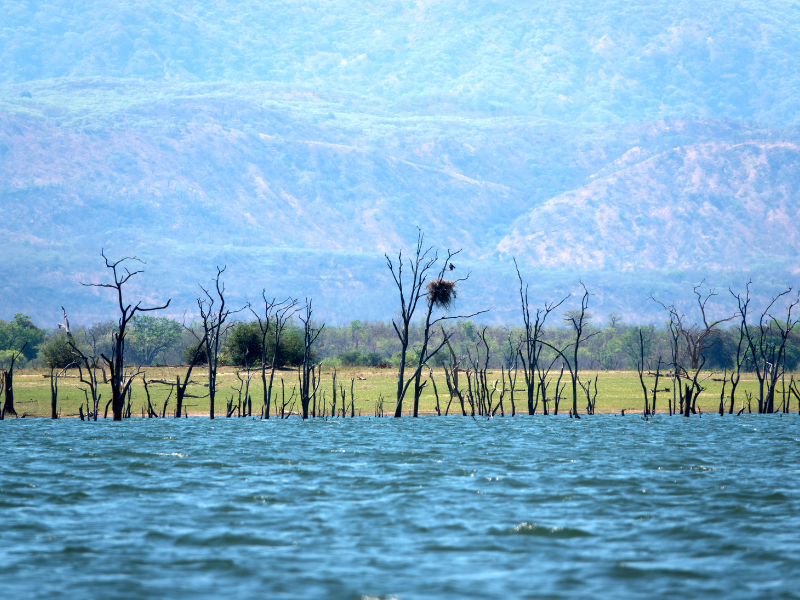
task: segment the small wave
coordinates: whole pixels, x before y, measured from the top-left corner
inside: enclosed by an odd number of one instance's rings
[[[505,530],[502,533],[513,535],[517,534],[565,539],[581,537],[590,537],[591,534],[580,529],[559,527],[545,527],[535,523],[531,524],[523,522],[516,526]]]

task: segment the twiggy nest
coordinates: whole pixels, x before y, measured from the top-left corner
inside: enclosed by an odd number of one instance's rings
[[[428,303],[444,309],[449,309],[457,296],[455,287],[457,282],[441,279],[436,279],[430,281],[426,286],[428,297]]]

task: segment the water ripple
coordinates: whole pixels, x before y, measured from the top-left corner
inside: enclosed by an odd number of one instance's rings
[[[4,460],[0,464],[0,598],[219,598],[497,598],[501,597],[752,598],[798,598],[800,553],[800,448],[797,416],[684,419],[657,417],[648,422],[602,415],[575,421],[564,418],[523,417],[476,421],[461,418],[369,419],[322,421],[278,420],[134,419],[122,423],[9,419],[0,424]]]

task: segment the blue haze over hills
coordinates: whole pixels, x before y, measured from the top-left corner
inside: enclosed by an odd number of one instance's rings
[[[789,2],[397,2],[1,2],[0,11],[0,243],[5,259],[0,267],[0,319],[24,311],[48,326],[65,304],[80,322],[114,314],[111,298],[78,285],[101,276],[100,247],[114,256],[136,254],[149,261],[141,288],[151,300],[172,296],[175,316],[191,308],[197,281],[207,281],[215,264],[228,264],[231,292],[237,301],[255,300],[264,286],[275,295],[313,296],[320,316],[335,321],[389,318],[396,304],[383,253],[412,245],[418,225],[439,248],[463,248],[456,272],[473,272],[459,299],[463,310],[493,307],[489,320],[506,323],[518,319],[512,256],[521,264],[536,302],[567,293],[582,279],[596,295],[591,302],[598,316],[614,309],[632,321],[661,319],[649,297],[690,298],[692,282],[741,288],[750,277],[761,295],[797,282],[799,235],[800,6]]]

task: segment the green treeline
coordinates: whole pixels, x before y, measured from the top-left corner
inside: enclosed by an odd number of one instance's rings
[[[640,326],[622,323],[617,315],[610,314],[602,326],[588,325],[589,338],[581,347],[579,354],[580,369],[603,370],[635,369],[640,352],[639,331],[643,333],[645,358],[654,363],[660,356],[666,364],[670,359],[670,337],[667,328],[650,325]],[[346,325],[324,327],[315,347],[315,359],[327,366],[397,366],[399,362],[399,344],[391,323],[354,320]],[[133,320],[125,352],[133,365],[188,364],[197,345],[198,325],[193,324],[186,328],[176,321],[165,317],[138,316]],[[39,327],[27,316],[17,313],[11,321],[0,320],[0,368],[7,368],[12,354],[24,346],[23,354],[16,362],[19,367],[65,367],[74,360],[63,330],[47,330]],[[461,320],[452,328],[451,347],[463,366],[469,364],[489,347],[491,367],[514,367],[524,330],[516,325],[484,326],[469,320]],[[257,366],[261,362],[261,337],[256,322],[237,321],[226,331],[222,347],[221,364]],[[714,330],[704,352],[706,368],[720,370],[734,367],[739,334],[738,325]],[[118,325],[113,320],[72,328],[74,339],[94,356],[110,355],[113,335]],[[282,335],[277,364],[284,367],[297,366],[302,360],[303,350],[302,331],[297,321],[292,321]],[[574,339],[574,332],[560,323],[545,329],[543,340],[562,349]],[[785,367],[794,371],[800,362],[800,335],[793,332],[787,341]],[[422,325],[418,324],[412,331],[408,362],[417,361],[416,351],[422,339]],[[274,330],[267,338],[267,362],[271,364],[274,345]],[[450,351],[446,347],[435,359],[436,364],[450,363]],[[556,361],[555,351],[544,349],[542,356],[545,361]],[[752,364],[749,356],[744,363],[745,370],[752,370]]]

